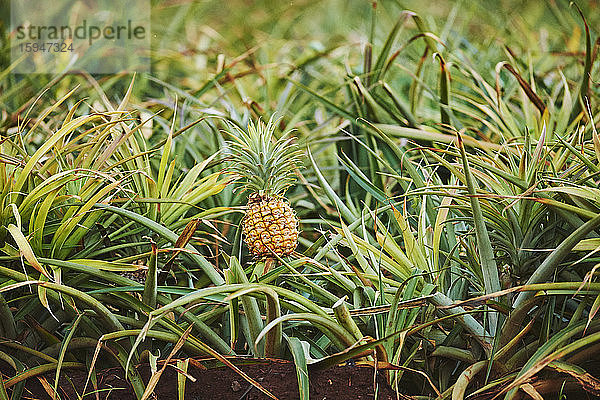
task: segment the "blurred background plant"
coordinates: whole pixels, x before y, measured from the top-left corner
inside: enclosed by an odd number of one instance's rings
[[[24,392],[25,379],[52,371],[57,378],[65,368],[100,369],[118,364],[125,369],[139,399],[153,388],[143,382],[132,365],[176,349],[180,358],[209,355],[236,369],[224,356],[284,357],[295,360],[301,397],[308,398],[307,373],[352,359],[387,371],[388,380],[399,392],[427,398],[558,398],[560,393],[600,395],[599,367],[596,361],[600,327],[594,317],[600,305],[600,286],[595,279],[600,245],[600,139],[598,135],[597,31],[599,15],[596,2],[569,6],[568,2],[383,2],[327,1],[228,3],[226,8],[213,2],[153,2],[152,74],[93,76],[81,71],[55,75],[12,75],[6,18],[0,26],[0,201],[1,290],[0,358],[12,368],[0,383],[17,400]],[[302,233],[296,253],[262,276],[262,265],[248,254],[238,228],[246,199],[232,187],[224,149],[231,123],[245,130],[250,120],[268,120],[274,112],[281,118],[278,135],[293,129],[296,142],[307,154],[298,184],[286,193],[300,218]]]

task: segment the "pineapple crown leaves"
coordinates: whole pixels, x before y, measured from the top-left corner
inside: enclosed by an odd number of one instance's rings
[[[247,132],[234,125],[235,133],[229,132],[233,140],[227,142],[230,152],[231,163],[230,170],[241,177],[243,184],[243,189],[268,196],[281,196],[296,181],[295,170],[301,163],[302,152],[293,141],[293,137],[288,136],[290,132],[277,139],[273,136],[278,120],[271,118],[267,124],[260,120],[255,124],[250,120]]]

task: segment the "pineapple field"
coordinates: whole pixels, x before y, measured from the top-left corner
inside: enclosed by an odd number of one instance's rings
[[[600,398],[600,191],[599,3],[595,1],[450,1],[376,0],[136,1],[116,13],[134,15],[123,23],[96,12],[105,25],[96,26],[91,12],[97,5],[117,9],[117,2],[65,2],[21,9],[29,0],[0,1],[0,400],[49,399],[77,400],[324,399],[571,400]],[[40,25],[40,15],[56,25]],[[44,33],[58,41],[38,41]],[[79,33],[86,50],[76,48]]]

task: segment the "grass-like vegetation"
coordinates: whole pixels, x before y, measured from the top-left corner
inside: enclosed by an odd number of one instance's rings
[[[600,394],[600,321],[600,283],[595,279],[600,260],[600,158],[597,24],[600,19],[596,2],[575,5],[561,0],[545,2],[423,2],[313,1],[154,2],[151,74],[98,76],[72,71],[57,75],[11,75],[7,21],[0,28],[0,359],[12,369],[0,379],[0,399],[20,399],[26,379],[51,371],[57,378],[67,368],[89,369],[92,392],[96,371],[115,365],[123,367],[139,399],[148,398],[157,380],[146,386],[133,366],[142,360],[212,356],[233,367],[224,356],[286,357],[296,363],[301,399],[308,399],[308,372],[351,360],[389,370],[387,378],[398,391],[418,387],[420,398],[560,398],[571,392]],[[277,136],[290,131],[305,155],[296,183],[286,193],[300,220],[300,244],[293,255],[275,260],[265,275],[264,262],[249,255],[239,227],[247,194],[238,191],[225,149],[234,125],[245,130],[250,121],[269,120],[274,113],[279,119]]]

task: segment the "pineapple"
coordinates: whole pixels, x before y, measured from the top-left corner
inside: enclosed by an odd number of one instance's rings
[[[278,140],[274,138],[275,123],[272,118],[266,125],[260,120],[257,126],[250,121],[247,133],[236,127],[237,134],[233,136],[234,140],[229,142],[232,162],[231,170],[240,177],[244,189],[251,192],[248,198],[245,216],[242,221],[244,240],[252,254],[258,258],[272,258],[289,255],[295,250],[298,240],[298,219],[294,211],[284,196],[285,191],[297,180],[294,171],[300,163],[301,153],[293,140],[285,135]]]

